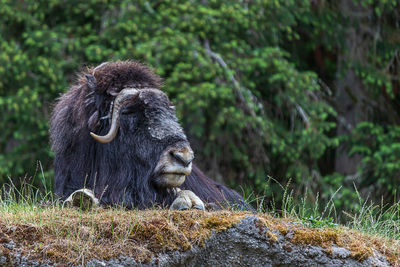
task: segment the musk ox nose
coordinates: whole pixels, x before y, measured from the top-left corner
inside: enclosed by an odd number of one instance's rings
[[[187,146],[180,148],[175,148],[171,149],[170,153],[172,157],[177,163],[181,164],[185,167],[189,166],[189,164],[193,161],[194,157],[194,154],[191,148]]]

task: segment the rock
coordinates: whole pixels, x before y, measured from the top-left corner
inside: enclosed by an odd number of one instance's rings
[[[205,242],[203,247],[195,246],[191,249],[183,252],[177,251],[159,254],[155,254],[151,262],[147,263],[139,263],[133,258],[122,256],[118,258],[109,260],[97,259],[92,259],[87,262],[85,266],[92,267],[100,267],[107,266],[112,267],[135,266],[257,266],[330,266],[334,267],[347,266],[374,266],[381,267],[390,266],[385,256],[374,250],[372,254],[361,262],[352,257],[352,253],[347,249],[333,244],[330,248],[313,245],[300,244],[293,241],[295,237],[294,234],[289,232],[284,234],[276,230],[270,229],[256,216],[248,216],[240,222],[227,230],[214,234]],[[58,264],[49,262],[41,263],[31,260],[15,252],[11,252],[14,266],[39,267],[58,266]],[[7,260],[4,256],[0,255],[0,266],[7,266]],[[15,244],[7,246],[12,250],[15,246]]]
[[[267,234],[270,230],[265,226],[260,228],[260,224],[257,224],[258,217],[247,217],[238,224],[224,232],[215,234],[206,242],[204,247],[195,247],[188,251],[167,253],[158,255],[153,261],[147,264],[139,264],[132,259],[126,257],[122,257],[117,261],[113,260],[100,262],[96,261],[92,261],[89,266],[95,267],[106,266],[114,267],[127,266],[227,266],[330,266],[334,267],[349,266],[374,266],[381,267],[390,266],[383,255],[377,254],[361,262],[352,258],[349,250],[339,247],[332,247],[332,252],[328,253],[325,249],[317,246],[305,245],[296,245],[291,243],[278,232],[272,234],[277,235],[277,241],[271,240]]]
[[[15,244],[14,241],[11,240],[10,242],[6,243],[3,244],[3,246],[11,250],[15,248]]]

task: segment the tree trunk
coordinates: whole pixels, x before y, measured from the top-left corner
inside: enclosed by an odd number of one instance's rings
[[[365,104],[368,100],[367,91],[363,84],[361,78],[355,74],[355,64],[362,64],[367,61],[368,46],[372,40],[371,35],[371,25],[372,9],[368,7],[363,7],[356,5],[353,1],[343,0],[339,2],[339,9],[343,17],[347,19],[349,24],[344,33],[344,44],[339,44],[341,51],[338,56],[338,65],[335,84],[336,86],[336,101],[338,114],[337,129],[337,136],[349,135],[354,127],[359,123],[368,119],[368,106]],[[335,171],[344,175],[351,175],[357,173],[357,165],[361,162],[361,157],[357,155],[350,157],[348,154],[348,149],[347,144],[341,144],[336,150]]]

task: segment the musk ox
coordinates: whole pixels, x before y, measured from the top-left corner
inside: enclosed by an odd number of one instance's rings
[[[153,73],[148,67],[133,61],[105,62],[95,68],[89,68],[78,76],[76,84],[60,97],[54,108],[50,123],[50,133],[52,149],[55,153],[54,167],[55,171],[55,193],[64,200],[77,189],[90,188],[103,205],[122,205],[128,208],[146,208],[158,205],[163,207],[171,206],[176,209],[196,208],[204,209],[203,202],[222,206],[235,204],[243,205],[241,196],[234,191],[208,178],[193,164],[194,154],[184,132],[177,119],[174,107],[165,93],[161,91],[161,78]]]

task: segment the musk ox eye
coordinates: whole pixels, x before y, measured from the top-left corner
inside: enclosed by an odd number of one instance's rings
[[[127,107],[122,110],[122,114],[131,114],[135,112],[135,107],[133,106],[129,106]]]

